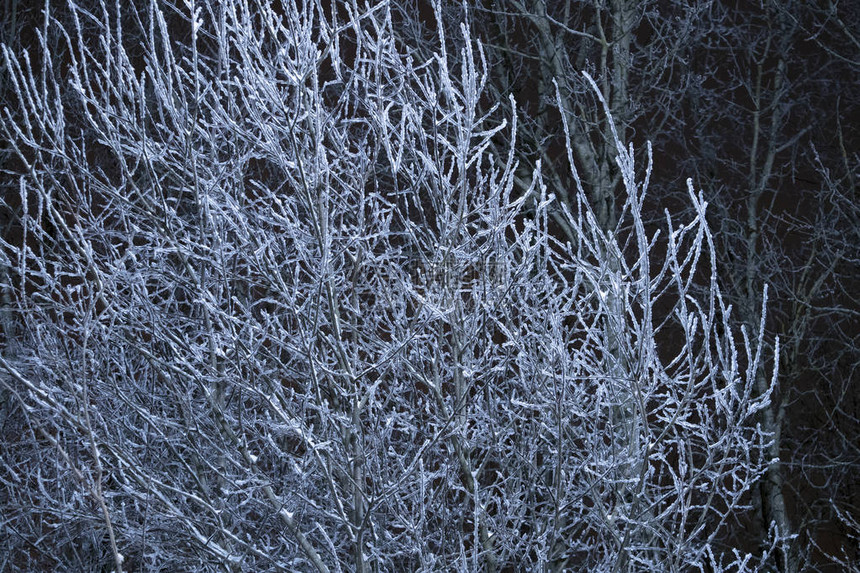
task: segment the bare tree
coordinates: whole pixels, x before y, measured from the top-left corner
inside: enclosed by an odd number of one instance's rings
[[[562,146],[572,187],[561,187],[541,158],[519,165],[521,109],[488,90],[488,62],[468,23],[452,38],[439,5],[432,53],[403,44],[394,27],[399,15],[386,3],[359,8],[357,3],[188,2],[180,6],[153,1],[143,7],[71,5],[62,20],[46,9],[39,51],[2,50],[18,108],[4,108],[4,135],[12,144],[17,195],[3,200],[13,219],[2,242],[3,290],[16,335],[0,358],[2,387],[14,404],[4,420],[0,473],[4,566],[10,570],[283,571],[754,570],[768,559],[730,546],[732,522],[748,508],[751,491],[768,467],[772,436],[754,422],[770,404],[770,385],[761,385],[765,296],[755,329],[736,324],[719,288],[719,270],[703,197],[689,181],[685,191],[691,214],[681,224],[667,212],[658,231],[646,226],[643,212],[652,170],[650,146],[639,163],[613,118],[612,101],[588,75],[569,78],[593,89],[620,190],[613,232],[587,183],[595,164],[582,159],[563,85],[552,90],[564,127]],[[65,47],[63,63],[46,47],[57,38]]]
[[[833,532],[840,508],[856,504],[857,482],[851,477],[860,461],[843,440],[857,441],[856,382],[850,373],[857,361],[858,308],[851,291],[856,290],[857,262],[856,153],[856,142],[842,127],[860,100],[855,85],[844,80],[858,72],[857,61],[831,50],[854,54],[843,10],[823,2],[770,1],[745,12],[724,8],[717,13],[723,32],[706,38],[693,67],[711,72],[690,87],[695,103],[687,117],[696,121],[695,136],[677,138],[696,162],[684,163],[711,192],[720,223],[717,229],[723,284],[749,325],[755,322],[762,282],[770,284],[774,293],[767,331],[783,340],[779,386],[771,408],[763,413],[762,421],[776,438],[771,446],[774,462],[761,486],[760,521],[774,523],[788,536],[779,553],[779,569],[786,572],[828,567],[817,554],[816,545],[841,545],[837,551],[855,555],[857,547],[848,534]]]
[[[816,546],[837,544],[839,551],[853,556],[859,548],[837,518],[838,511],[857,511],[857,461],[850,443],[857,441],[856,381],[858,309],[855,295],[858,253],[856,208],[857,138],[848,128],[860,105],[856,76],[858,70],[857,13],[847,3],[770,0],[763,2],[586,1],[560,2],[502,0],[472,4],[444,3],[442,26],[451,31],[465,17],[483,41],[491,64],[490,103],[506,92],[516,93],[526,113],[519,125],[517,189],[523,194],[530,184],[529,170],[540,157],[542,176],[560,200],[550,211],[555,236],[575,240],[560,205],[576,210],[578,183],[565,167],[567,141],[582,172],[582,183],[599,224],[606,232],[623,233],[624,185],[613,134],[652,140],[656,151],[650,205],[646,204],[645,224],[652,232],[660,224],[663,208],[690,209],[682,181],[690,174],[703,188],[714,218],[719,279],[726,295],[750,330],[759,327],[763,285],[770,284],[772,309],[765,326],[767,340],[783,339],[779,385],[774,402],[757,420],[774,435],[768,477],[756,491],[749,529],[742,537],[769,548],[774,530],[781,540],[772,565],[786,571],[829,566]],[[421,26],[400,26],[400,36],[420,46]],[[760,392],[766,390],[770,364],[763,363]],[[581,71],[589,71],[599,89],[593,90]],[[602,97],[609,109],[613,124],[598,100]],[[410,5],[401,21],[418,10]],[[572,127],[565,134],[563,119]]]

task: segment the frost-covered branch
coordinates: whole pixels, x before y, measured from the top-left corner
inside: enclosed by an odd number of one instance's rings
[[[712,241],[703,196],[688,186],[693,218],[680,223],[668,213],[660,231],[647,230],[642,214],[651,167],[639,174],[630,148],[617,140],[618,164],[627,196],[615,236],[596,220],[582,187],[570,191],[577,200],[562,203],[537,163],[524,194],[516,192],[519,109],[512,97],[484,110],[488,63],[467,25],[455,39],[438,32],[431,57],[420,59],[397,41],[389,5],[190,1],[176,8],[154,1],[141,10],[111,5],[47,15],[45,33],[64,42],[66,59],[54,62],[44,39],[40,54],[3,52],[19,107],[3,109],[5,134],[16,152],[20,194],[5,201],[17,216],[0,249],[11,318],[21,335],[3,358],[0,383],[15,405],[7,420],[0,493],[12,569],[126,567],[130,570],[242,571],[692,570],[745,564],[745,556],[721,545],[727,527],[766,468],[769,437],[751,422],[770,398],[754,388],[762,334],[739,331],[718,290]]]

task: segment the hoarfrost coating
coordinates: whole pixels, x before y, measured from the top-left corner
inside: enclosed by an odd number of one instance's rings
[[[647,232],[641,215],[652,164],[636,167],[632,144],[614,140],[626,195],[618,233],[606,233],[580,182],[571,192],[577,212],[556,200],[539,167],[527,171],[526,191],[515,191],[518,108],[513,97],[499,99],[488,114],[478,110],[487,93],[484,51],[464,25],[459,38],[437,36],[434,56],[422,61],[393,40],[391,6],[334,2],[328,11],[313,3],[190,2],[179,14],[154,1],[128,22],[107,5],[91,12],[71,5],[69,23],[47,17],[38,58],[3,50],[21,114],[4,109],[4,130],[22,166],[16,236],[0,249],[17,337],[0,358],[3,392],[16,406],[9,418],[21,434],[4,459],[2,500],[12,569],[195,571],[618,571],[743,570],[753,559],[722,543],[731,521],[766,468],[769,437],[753,421],[770,396],[755,389],[753,375],[762,359],[762,333],[740,331],[720,295],[704,200],[690,183],[687,197],[695,216],[679,224],[667,213],[662,232]],[[467,272],[434,281],[407,268],[417,260]],[[53,66],[50,40],[64,46],[69,61]],[[694,276],[705,273],[707,289],[693,290]],[[552,229],[559,220],[569,232],[563,241]]]

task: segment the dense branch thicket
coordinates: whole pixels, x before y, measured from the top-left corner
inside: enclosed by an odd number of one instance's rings
[[[706,202],[690,181],[684,191],[690,215],[679,222],[667,213],[656,231],[642,220],[652,168],[649,146],[644,166],[614,127],[610,106],[589,74],[577,78],[592,91],[610,136],[622,195],[613,233],[577,171],[577,131],[556,85],[572,189],[555,189],[540,160],[521,165],[517,101],[489,93],[487,61],[467,22],[453,38],[442,24],[420,50],[403,42],[389,5],[191,1],[177,7],[154,1],[138,9],[106,5],[46,13],[34,50],[3,49],[9,93],[2,129],[11,146],[5,177],[15,177],[0,249],[4,305],[0,387],[3,396],[0,543],[3,569],[74,571],[729,571],[754,570],[768,560],[768,548],[751,555],[731,543],[768,463],[772,435],[756,422],[770,403],[770,380],[762,387],[764,301],[755,330],[735,322],[720,292],[714,241],[706,220]],[[776,524],[769,538],[775,548],[785,533]]]
[[[557,0],[488,0],[474,3],[442,2],[442,24],[451,33],[465,17],[485,48],[489,65],[489,102],[513,92],[524,112],[518,126],[516,157],[521,164],[515,184],[521,193],[529,184],[528,170],[541,160],[543,178],[562,204],[574,205],[576,182],[565,166],[568,139],[599,226],[612,233],[622,230],[623,178],[617,163],[613,129],[621,138],[653,141],[655,165],[643,217],[651,232],[662,223],[664,207],[680,214],[689,209],[682,182],[691,175],[706,196],[715,242],[718,281],[737,316],[750,330],[759,328],[763,285],[771,285],[764,341],[779,364],[779,377],[770,406],[761,412],[758,420],[772,436],[767,477],[756,490],[749,522],[736,529],[737,541],[765,548],[771,522],[786,534],[770,565],[780,572],[841,571],[858,561],[860,532],[845,516],[860,513],[860,452],[855,445],[860,435],[860,405],[856,373],[860,358],[860,307],[855,293],[860,289],[860,211],[856,185],[860,171],[860,131],[851,128],[860,118],[860,15],[853,3],[827,0]],[[398,33],[427,57],[432,53],[412,15],[423,2],[403,0]],[[561,209],[550,209],[556,235],[572,237]],[[581,70],[589,71],[614,121],[608,119]],[[757,376],[758,392],[767,391],[771,365],[764,361]],[[564,133],[562,112],[573,129]],[[772,344],[778,338],[783,341],[779,354]]]

